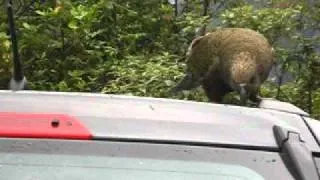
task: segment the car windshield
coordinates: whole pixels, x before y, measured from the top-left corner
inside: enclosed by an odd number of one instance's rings
[[[245,179],[256,180],[263,180],[264,178],[257,173],[243,166],[219,163],[208,163],[192,161],[165,160],[157,159],[136,158],[122,157],[100,156],[66,155],[38,154],[31,154],[21,153],[17,154],[13,153],[0,153],[0,168],[1,177],[6,177],[11,180],[32,179],[61,180],[79,179],[88,180],[112,179],[123,180],[137,179],[142,180],[161,180],[165,179],[188,180],[200,179],[205,180],[213,179],[218,180],[241,180]]]
[[[85,141],[43,140],[29,140],[7,139],[0,139],[0,175],[1,179],[19,180],[24,179],[43,179],[52,180],[81,179],[86,180],[119,179],[123,180],[132,179],[151,179],[155,180],[172,179],[194,179],[241,180],[248,179],[252,180],[293,179],[277,152],[273,152],[249,150],[240,150],[229,148],[199,147],[198,146],[176,145],[141,143],[134,143],[94,141],[84,142]]]

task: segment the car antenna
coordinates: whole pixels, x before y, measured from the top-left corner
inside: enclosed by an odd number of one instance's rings
[[[8,24],[10,35],[13,59],[13,74],[11,80],[10,79],[9,89],[15,91],[27,89],[27,81],[25,76],[24,75],[20,58],[18,50],[18,45],[16,32],[14,18],[12,4],[12,0],[7,0],[7,8]]]

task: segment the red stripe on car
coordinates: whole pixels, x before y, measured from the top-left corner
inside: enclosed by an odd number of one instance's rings
[[[39,138],[62,139],[74,139],[85,140],[92,139],[92,136],[88,129],[83,126],[80,121],[75,118],[65,114],[54,114],[32,113],[27,113],[5,112],[0,112],[0,137],[15,138]]]

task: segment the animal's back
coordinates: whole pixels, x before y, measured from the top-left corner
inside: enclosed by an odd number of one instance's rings
[[[205,73],[209,71],[209,67],[213,66],[214,64],[218,63],[218,60],[216,59],[217,55],[217,50],[215,46],[215,42],[214,37],[209,34],[205,35],[197,38],[193,44],[191,45],[190,52],[187,56],[186,65],[187,63],[187,71],[191,72],[194,76],[198,77],[202,77],[206,74]]]
[[[251,58],[248,58],[248,60],[252,59],[256,61],[257,65],[261,68],[261,77],[264,81],[267,77],[274,60],[273,55],[273,50],[267,39],[261,34],[257,32],[250,29],[242,28],[225,28],[220,30],[215,31],[213,34],[218,44],[218,55],[220,59],[221,65],[223,69],[230,67],[230,64],[234,63],[235,59],[234,56],[242,53],[250,54]]]
[[[254,74],[253,74],[256,68],[260,80],[252,87],[251,91],[254,95],[258,88],[266,79],[272,66],[274,60],[273,55],[273,50],[267,39],[261,34],[250,29],[240,28],[224,28],[208,34],[207,38],[212,40],[211,45],[215,50],[214,54],[219,57],[219,61],[218,70],[212,71],[205,79],[202,85],[207,95],[211,101],[220,102],[222,97],[225,94],[231,91],[236,89],[234,82],[240,81],[241,82],[252,83],[248,81]]]
[[[216,45],[218,48],[218,55],[221,57],[227,57],[232,51],[232,55],[233,54],[244,51],[249,52],[254,55],[260,55],[269,50],[269,52],[272,48],[269,43],[267,39],[261,34],[257,32],[250,29],[242,28],[223,28],[225,29],[220,29],[216,31],[211,34],[213,40],[214,38]]]
[[[248,52],[254,56],[258,57],[257,61],[264,63],[274,60],[270,55],[270,53],[272,48],[265,37],[261,34],[257,32],[250,29],[242,28],[222,28],[198,38],[196,42],[193,46],[190,54],[187,59],[187,64],[191,69],[191,71],[198,72],[203,72],[207,71],[209,67],[213,64],[218,63],[217,58],[222,59],[221,62],[226,61],[231,59],[234,54],[242,52]]]
[[[260,78],[258,85],[266,79],[273,63],[272,48],[265,37],[261,34],[252,30],[243,28],[223,28],[194,39],[189,48],[186,64],[187,64],[186,76],[184,78],[174,89],[177,91],[184,89],[191,89],[197,86],[197,82],[202,84],[206,92],[211,98],[214,101],[220,101],[221,97],[226,93],[236,89],[232,80],[232,74],[235,78],[234,74],[242,76],[239,82],[246,82],[254,75],[256,67],[261,70]],[[232,68],[236,68],[236,73],[232,72]],[[242,66],[244,68],[238,68]]]

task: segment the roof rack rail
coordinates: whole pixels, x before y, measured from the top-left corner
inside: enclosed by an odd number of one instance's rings
[[[260,102],[258,107],[262,109],[267,109],[280,111],[290,113],[297,114],[302,116],[306,116],[309,117],[310,115],[306,112],[294,105],[290,103],[277,100],[278,99],[268,98],[262,98],[262,101]]]
[[[274,135],[277,143],[280,148],[280,153],[281,157],[288,168],[288,169],[296,179],[303,180],[320,180],[319,174],[317,168],[313,159],[311,150],[309,149],[299,133],[287,129],[280,126],[275,125],[273,128]]]
[[[17,91],[20,90],[28,89],[26,77],[25,77],[23,72],[22,65],[19,54],[17,37],[16,32],[14,17],[13,12],[13,7],[12,0],[7,0],[7,11],[8,21],[8,25],[10,36],[12,49],[13,61],[14,66],[13,69],[13,75],[10,81],[9,85],[9,89]]]

